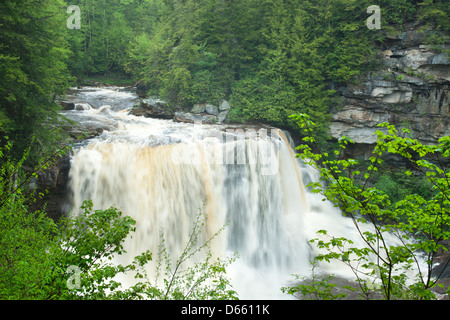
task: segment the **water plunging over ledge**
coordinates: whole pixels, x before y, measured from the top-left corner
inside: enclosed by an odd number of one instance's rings
[[[308,192],[304,185],[317,177],[313,169],[300,163],[295,157],[287,135],[277,128],[261,128],[238,126],[189,124],[134,116],[127,113],[138,100],[132,91],[117,87],[72,89],[69,99],[75,103],[75,110],[64,111],[65,116],[85,126],[102,127],[101,134],[80,144],[75,148],[70,172],[71,206],[75,211],[85,199],[92,199],[95,208],[102,209],[114,206],[137,221],[135,235],[126,243],[127,257],[131,258],[148,249],[156,254],[160,239],[160,231],[164,230],[167,247],[174,259],[180,254],[186,242],[198,212],[203,209],[208,218],[205,228],[205,237],[210,236],[228,223],[222,235],[213,242],[213,252],[218,256],[226,256],[237,252],[240,258],[228,268],[227,274],[241,299],[284,299],[290,297],[282,294],[280,287],[287,285],[292,273],[308,275],[310,271],[310,260],[316,253],[307,240],[317,237],[316,231],[323,229],[336,236],[344,236],[358,242],[359,237],[350,219],[345,219],[329,202],[323,202],[320,196]],[[329,265],[335,275],[348,276],[348,272],[342,264]]]

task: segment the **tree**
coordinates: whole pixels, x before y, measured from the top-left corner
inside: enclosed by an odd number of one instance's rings
[[[143,35],[139,35],[130,50],[128,66],[132,67],[139,59],[141,70],[134,68],[129,70],[143,82],[151,88],[151,92],[158,95],[170,103],[184,107],[189,107],[194,103],[216,103],[229,96],[234,82],[242,78],[256,66],[259,58],[257,49],[260,42],[258,31],[264,23],[261,6],[253,0],[233,1],[201,0],[203,1],[165,1],[162,11],[164,18],[157,22],[152,32],[146,34],[148,41],[144,41]],[[145,43],[148,44],[147,59],[138,53],[138,47]]]
[[[378,140],[369,164],[364,171],[355,169],[358,164],[358,160],[341,158],[345,147],[353,141],[343,136],[339,141],[339,149],[330,154],[320,152],[313,135],[315,125],[306,114],[292,115],[292,117],[306,133],[305,143],[296,148],[300,151],[299,157],[320,171],[320,182],[310,183],[313,192],[320,193],[341,209],[342,213],[352,219],[366,247],[355,247],[354,242],[344,237],[336,237],[325,230],[318,231],[320,237],[310,240],[326,252],[314,258],[314,262],[337,260],[344,262],[351,268],[357,278],[361,295],[365,297],[375,290],[385,299],[435,299],[431,289],[436,286],[442,273],[436,275],[432,273],[437,253],[449,250],[444,244],[450,237],[450,172],[447,164],[450,156],[450,136],[442,137],[437,145],[424,145],[409,136],[410,132],[405,128],[400,135],[394,126],[384,123],[379,126],[385,129],[377,131]],[[423,175],[432,184],[433,194],[428,200],[417,194],[410,194],[392,204],[390,195],[372,186],[370,180],[387,154],[393,154],[405,160],[413,169],[403,171],[405,175]],[[303,284],[296,288],[284,289],[291,293],[308,290]],[[408,279],[406,275],[409,270],[414,270],[417,277]],[[393,235],[399,238],[397,243],[388,242],[388,237]],[[374,286],[374,275],[379,282]],[[311,146],[317,149],[317,153],[312,152]],[[425,261],[425,268],[420,262]]]
[[[2,139],[7,134],[14,142],[14,155],[18,161],[26,148],[32,144],[31,154],[26,161],[36,161],[39,154],[52,153],[52,148],[62,135],[62,130],[57,124],[61,122],[61,118],[57,111],[61,109],[56,102],[57,98],[63,94],[68,85],[69,77],[66,66],[68,55],[66,36],[66,11],[67,7],[62,0],[57,0],[41,2],[28,0],[24,1],[7,0],[2,2],[2,9],[0,15],[0,83],[0,135]]]
[[[69,64],[72,74],[81,78],[85,76],[100,75],[111,73],[123,73],[130,41],[134,36],[152,28],[152,23],[143,23],[142,17],[154,17],[155,13],[149,10],[154,9],[151,1],[138,1],[134,0],[124,1],[112,0],[114,1],[75,0],[70,4],[79,6],[81,11],[81,23],[82,25],[80,30],[71,30],[68,35],[70,47],[73,54]],[[158,8],[159,0],[154,7]]]
[[[261,40],[257,48],[259,54],[258,65],[245,77],[234,83],[231,98],[234,109],[233,119],[258,120],[297,130],[297,125],[288,119],[289,114],[301,112],[309,114],[317,125],[317,139],[323,144],[328,138],[326,129],[330,118],[329,112],[331,108],[339,106],[339,101],[336,97],[333,88],[337,84],[356,80],[357,76],[370,69],[375,59],[373,44],[376,34],[370,33],[363,22],[366,14],[366,1],[335,0],[331,1],[291,1],[277,0],[264,3],[264,23],[259,36]]]

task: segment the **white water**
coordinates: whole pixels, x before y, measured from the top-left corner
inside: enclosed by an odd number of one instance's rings
[[[84,199],[92,199],[96,208],[116,207],[137,221],[137,230],[127,245],[128,256],[132,257],[148,249],[156,254],[160,239],[160,231],[164,230],[167,246],[173,257],[177,257],[183,249],[197,214],[202,207],[208,218],[205,228],[205,237],[211,236],[227,223],[225,230],[213,244],[213,251],[218,256],[227,256],[237,251],[239,259],[229,267],[227,273],[241,299],[284,299],[290,297],[282,294],[280,287],[287,285],[292,273],[308,275],[310,271],[309,261],[316,252],[307,241],[317,237],[316,230],[327,229],[331,235],[352,238],[358,245],[359,237],[350,219],[346,219],[331,205],[305,189],[303,180],[316,179],[314,171],[298,162],[285,135],[277,129],[240,128],[247,139],[242,140],[235,129],[225,132],[226,127],[217,125],[195,125],[133,116],[128,114],[129,109],[137,100],[134,94],[120,88],[84,89],[74,91],[73,99],[77,104],[77,110],[65,112],[66,116],[77,121],[86,127],[100,127],[104,129],[102,134],[78,146],[73,156],[70,172],[73,208],[78,208]],[[333,263],[326,266],[328,272],[345,277],[353,276],[343,265]]]

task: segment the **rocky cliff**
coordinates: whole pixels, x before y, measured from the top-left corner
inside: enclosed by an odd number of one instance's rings
[[[41,194],[31,205],[31,210],[39,210],[44,208],[48,216],[56,221],[67,213],[68,187],[70,164],[70,155],[66,154],[60,158],[55,159],[45,170],[39,170],[37,173],[37,178],[33,178],[28,182],[29,192],[35,188],[36,194]]]
[[[429,35],[413,25],[404,31],[387,37],[378,48],[378,53],[380,61],[380,68],[360,78],[357,84],[338,85],[335,88],[342,101],[342,108],[334,110],[330,127],[331,135],[337,139],[345,135],[350,137],[356,144],[351,150],[352,156],[366,158],[370,153],[371,149],[376,141],[375,131],[380,129],[376,125],[382,122],[388,122],[399,127],[405,127],[411,130],[414,138],[418,139],[423,143],[436,143],[439,138],[450,134],[450,110],[448,98],[448,92],[450,81],[449,67],[450,63],[446,50],[450,49],[450,45],[435,45],[429,44]]]

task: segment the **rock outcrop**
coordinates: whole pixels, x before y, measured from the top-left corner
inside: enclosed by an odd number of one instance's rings
[[[200,122],[206,124],[218,124],[225,123],[228,118],[229,113],[231,108],[228,102],[223,99],[218,106],[213,105],[209,104],[197,104],[193,106],[190,112],[176,112],[173,119],[178,122],[192,123],[196,123]]]
[[[425,33],[412,29],[388,38],[379,50],[380,59],[382,59],[385,67],[361,78],[358,84],[348,84],[334,87],[343,101],[343,107],[333,112],[330,130],[331,135],[337,139],[345,135],[350,137],[358,146],[354,148],[352,156],[360,156],[364,157],[370,153],[370,149],[376,141],[375,132],[380,129],[377,125],[383,122],[410,129],[414,138],[418,139],[423,143],[436,143],[439,138],[450,134],[450,110],[448,96],[448,92],[450,81],[450,61],[445,52],[450,46],[434,46],[425,44]]]
[[[68,194],[67,190],[68,186],[70,166],[70,155],[67,154],[62,157],[55,160],[49,167],[44,170],[37,171],[37,178],[32,178],[28,185],[30,190],[36,188],[36,194],[41,194],[42,196],[36,198],[36,202],[31,203],[31,208],[34,210],[45,208],[45,211],[50,218],[57,220],[67,213],[68,209],[66,206]]]
[[[187,112],[176,112],[173,119],[177,122],[192,123],[200,123],[200,122],[204,124],[213,124],[217,123],[217,117],[213,115],[207,114],[198,114]]]
[[[344,103],[342,108],[334,110],[330,127],[330,133],[336,140],[345,135],[352,139],[356,143],[347,147],[346,152],[348,157],[367,160],[372,154],[373,148],[377,138],[375,132],[382,129],[376,125],[386,121],[398,128],[411,129],[412,137],[425,144],[436,144],[441,137],[450,135],[450,106],[448,97],[450,81],[450,61],[447,53],[450,45],[432,45],[426,44],[427,33],[419,31],[415,26],[410,29],[384,40],[384,44],[379,49],[379,56],[383,63],[383,68],[360,78],[357,84],[336,85],[334,88]],[[450,284],[450,267],[448,263],[450,256],[447,252],[439,254],[434,263],[441,263],[433,268],[433,275],[441,275],[440,282],[447,286]],[[405,164],[400,157],[389,156],[389,166],[401,166]],[[437,289],[444,299],[450,299],[443,290]],[[450,247],[450,243],[446,243],[446,247]]]
[[[210,104],[195,104],[188,112],[180,110],[179,109],[170,107],[165,101],[151,98],[141,99],[139,104],[134,106],[130,111],[130,114],[137,116],[142,116],[151,118],[168,119],[172,119],[177,122],[193,123],[200,122],[206,124],[219,124],[227,121],[231,107],[227,101],[222,100],[218,106]]]
[[[170,108],[165,101],[160,100],[158,99],[148,98],[140,101],[139,105],[135,105],[130,111],[130,114],[138,116],[142,116],[146,117],[164,119],[171,119],[174,117],[175,111],[173,108]]]
[[[74,102],[66,101],[60,101],[59,104],[62,108],[62,110],[74,110],[75,108],[75,104]]]

